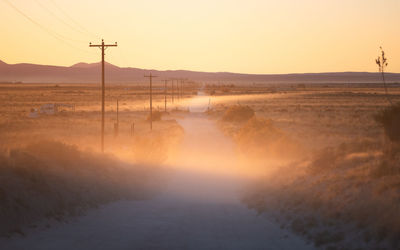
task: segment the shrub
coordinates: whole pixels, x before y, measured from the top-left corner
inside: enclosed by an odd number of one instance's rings
[[[282,131],[277,128],[272,124],[271,120],[262,119],[254,116],[241,127],[236,136],[236,140],[240,146],[241,150],[246,153],[255,156],[282,158],[288,159],[293,157],[297,155],[299,150],[297,144],[293,141]]]
[[[152,114],[152,121],[160,121],[162,116],[162,113],[158,111],[153,111]],[[150,121],[151,117],[150,119],[150,115],[149,113],[146,119],[148,121]]]
[[[371,169],[370,173],[372,177],[378,178],[386,176],[390,176],[397,175],[400,173],[400,169],[397,163],[388,159],[383,159],[383,161],[377,166]]]
[[[237,122],[241,122],[246,121],[253,117],[255,113],[253,109],[251,107],[247,106],[236,105],[231,107],[224,113],[222,120],[224,121]]]
[[[331,170],[336,167],[338,163],[338,159],[344,158],[344,154],[341,153],[336,149],[332,147],[327,147],[315,153],[312,160],[311,164],[309,165],[309,169],[311,174],[317,174],[321,172],[322,171],[326,171]]]
[[[315,152],[312,156],[308,169],[310,174],[316,174],[327,173],[327,171],[332,171],[336,169],[350,169],[361,164],[366,162],[375,161],[374,151],[378,150],[380,148],[376,144],[376,142],[366,139],[360,139],[349,142],[343,143],[337,146],[326,147],[319,150]]]
[[[374,117],[377,122],[381,125],[382,125],[386,136],[393,142],[398,143],[400,143],[400,103],[397,104],[389,107],[383,110]]]

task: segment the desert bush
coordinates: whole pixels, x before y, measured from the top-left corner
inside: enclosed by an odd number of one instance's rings
[[[271,120],[253,117],[242,126],[236,135],[235,138],[242,152],[251,155],[259,157],[271,157],[284,158],[288,159],[296,155],[299,151],[296,143],[289,138],[284,132],[278,129],[273,125]]]
[[[389,107],[383,110],[379,113],[374,116],[375,120],[383,127],[385,134],[391,141],[396,143],[400,143],[400,103],[397,103],[397,104]]]
[[[236,122],[240,122],[247,121],[254,116],[255,112],[254,111],[251,107],[247,106],[235,105],[226,110],[222,118],[223,121]]]
[[[133,154],[135,161],[142,164],[160,164],[166,161],[172,150],[176,148],[176,146],[180,144],[184,134],[183,128],[174,120],[168,120],[162,122],[170,124],[166,125],[164,129],[155,131],[149,134],[144,134],[138,135],[134,137]]]
[[[383,110],[374,116],[375,119],[383,128],[385,135],[389,140],[384,147],[384,156],[382,162],[377,166],[371,170],[371,175],[375,177],[382,177],[384,176],[400,174],[400,167],[399,163],[400,157],[400,103],[387,108]]]
[[[331,147],[327,147],[315,153],[312,162],[309,167],[310,173],[315,174],[322,172],[320,171],[325,171],[330,170],[335,167],[337,166],[337,162],[341,155],[335,148]]]
[[[383,161],[378,165],[373,168],[372,168],[370,172],[371,176],[378,178],[382,177],[387,176],[397,175],[400,174],[400,167],[398,164],[398,162],[394,162],[387,159],[383,159]]]
[[[370,161],[375,160],[374,152],[380,149],[376,142],[366,139],[362,139],[340,144],[335,147],[326,147],[319,150],[314,153],[311,158],[311,162],[308,167],[309,172],[312,174],[318,174],[322,173],[336,169],[351,168],[360,164],[361,163]]]
[[[162,113],[158,111],[153,111],[152,114],[152,120],[155,121],[160,121],[162,117]],[[149,113],[146,119],[148,121],[150,121],[151,118]]]

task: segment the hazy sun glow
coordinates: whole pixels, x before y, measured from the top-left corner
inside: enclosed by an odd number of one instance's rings
[[[389,71],[400,72],[400,30],[398,26],[400,22],[400,2],[396,0],[341,0],[331,1],[309,0],[204,0],[200,1],[188,0],[149,0],[145,1],[129,0],[117,0],[113,1],[97,0],[78,1],[74,0],[0,0],[2,43],[0,50],[0,59],[8,63],[26,62],[68,66],[78,62],[93,62],[101,60],[99,50],[87,47],[89,42],[98,43],[102,38],[111,43],[117,41],[120,47],[107,50],[107,60],[115,65],[155,69],[185,69],[205,71],[224,71],[254,73],[323,72],[330,71],[377,71],[373,60],[378,54],[381,44],[389,56]]]

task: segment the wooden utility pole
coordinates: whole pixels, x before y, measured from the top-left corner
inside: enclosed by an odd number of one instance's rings
[[[174,103],[174,79],[171,80],[172,95],[172,103]]]
[[[117,124],[119,124],[119,101],[117,98]]]
[[[177,79],[177,94],[179,102],[181,98],[180,91],[181,82],[182,80],[181,79]]]
[[[150,127],[152,131],[152,120],[153,122],[152,115],[153,117],[152,112],[152,78],[156,77],[158,76],[153,76],[150,72],[150,75],[146,75],[143,77],[148,77],[150,81],[149,90],[150,88]]]
[[[165,102],[165,112],[167,112],[167,84],[168,80],[163,80],[164,82],[164,88]]]
[[[105,110],[105,59],[104,61],[105,54],[105,50],[109,47],[117,47],[117,42],[114,43],[116,44],[105,44],[103,39],[102,38],[102,43],[98,45],[94,45],[91,43],[89,43],[89,47],[97,47],[101,49],[102,61],[102,112],[101,131],[101,151],[104,152],[104,130]]]
[[[179,83],[180,79],[176,79],[176,85],[177,95],[178,103],[180,100],[180,90]]]
[[[183,98],[183,84],[185,80],[183,79],[181,79],[180,91],[181,99]]]

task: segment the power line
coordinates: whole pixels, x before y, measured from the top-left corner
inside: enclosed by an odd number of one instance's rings
[[[52,0],[49,1],[63,14],[63,15],[77,26],[84,32],[93,37],[99,39],[101,38],[97,35],[89,31],[82,25],[70,16],[56,1]]]
[[[91,54],[93,54],[91,52],[87,51],[75,46],[66,40],[71,40],[59,34],[60,33],[55,32],[36,21],[28,15],[26,14],[8,0],[2,0],[7,4],[13,9],[29,21],[47,33],[54,38],[64,43],[72,48]]]
[[[21,15],[26,18],[26,19],[40,28],[55,38],[59,40],[61,40],[62,35],[59,34],[53,31],[52,31],[44,26],[37,22],[29,16],[23,12],[13,4],[9,1],[8,0],[4,0],[7,4]]]
[[[61,23],[73,30],[77,32],[82,34],[87,35],[87,33],[80,30],[71,25],[65,21],[56,14],[50,9],[47,7],[42,3],[38,0],[35,0],[35,1],[38,5]],[[80,42],[86,42],[84,41],[78,41]],[[77,41],[79,40],[75,40]]]

